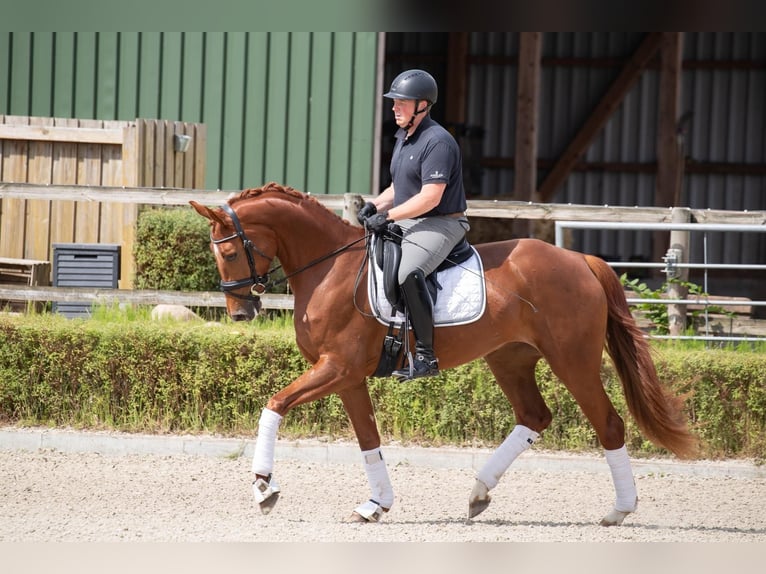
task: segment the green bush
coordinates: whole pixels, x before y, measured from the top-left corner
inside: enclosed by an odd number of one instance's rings
[[[0,317],[0,423],[101,428],[140,432],[203,432],[250,436],[256,431],[261,411],[270,397],[309,368],[295,347],[293,327],[260,321],[247,324],[224,323],[212,325],[140,320],[70,320],[54,315]],[[694,431],[701,437],[704,457],[766,457],[766,352],[685,348],[663,344],[655,348],[658,373],[672,391],[684,397],[688,417]],[[498,445],[515,425],[512,409],[482,360],[443,372],[439,377],[400,384],[391,379],[370,379],[369,387],[381,433],[388,439],[431,444]],[[572,397],[543,360],[536,366],[539,388],[554,416],[551,426],[541,436],[540,447],[558,450],[589,450],[599,448],[595,434]],[[281,426],[281,437],[353,436],[340,399],[335,395],[292,409]],[[642,436],[627,411],[621,386],[608,359],[604,359],[601,381],[626,423],[627,445],[633,455],[666,455]]]
[[[147,208],[141,212],[138,219],[134,255],[136,266],[135,288],[143,289],[189,291],[209,291],[218,289],[219,278],[214,258],[210,249],[209,226],[207,220],[201,217],[190,207],[166,208]]]

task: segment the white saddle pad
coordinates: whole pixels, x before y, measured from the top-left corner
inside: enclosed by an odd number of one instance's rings
[[[441,289],[438,290],[436,303],[434,307],[434,326],[452,326],[470,323],[480,318],[485,310],[486,302],[486,288],[484,279],[482,262],[476,250],[472,246],[473,254],[467,261],[443,271],[438,272],[437,279]],[[375,262],[375,258],[371,256],[368,271],[368,294],[372,309],[378,321],[386,325],[393,321],[396,326],[404,322],[404,316],[398,312],[392,317],[393,310],[385,295],[383,284],[383,272]]]

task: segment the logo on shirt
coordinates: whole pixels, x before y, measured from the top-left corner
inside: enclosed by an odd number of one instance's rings
[[[437,168],[437,170],[430,174],[429,177],[430,178],[443,178],[444,176],[443,172],[442,174]]]

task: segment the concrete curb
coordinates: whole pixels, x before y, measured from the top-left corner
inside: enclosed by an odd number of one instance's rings
[[[83,432],[70,430],[8,427],[0,427],[0,450],[30,450],[50,449],[65,452],[85,452],[115,455],[139,454],[172,456],[177,455],[207,456],[230,458],[253,457],[254,439],[226,438],[202,435],[147,435],[111,432]],[[673,459],[632,459],[635,476],[654,474],[743,478],[766,478],[766,466],[759,466],[750,461],[733,460],[681,462]],[[383,445],[383,452],[389,465],[406,465],[435,468],[478,469],[492,453],[491,449],[446,447],[407,447],[395,445]],[[332,464],[361,464],[359,448],[355,443],[346,441],[324,441],[317,439],[278,440],[275,449],[275,459]],[[589,454],[576,454],[553,452],[541,452],[533,449],[524,453],[513,465],[513,469],[531,471],[609,473],[604,457]]]

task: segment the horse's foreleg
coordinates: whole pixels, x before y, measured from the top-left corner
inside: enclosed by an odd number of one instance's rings
[[[365,383],[357,386],[339,393],[342,402],[351,422],[361,449],[363,466],[369,483],[371,495],[369,500],[358,506],[350,516],[353,521],[378,522],[384,513],[392,507],[394,500],[393,490],[380,446],[380,438],[369,393]]]
[[[327,357],[323,355],[311,369],[270,398],[261,415],[251,470],[256,474],[253,484],[253,495],[263,514],[268,514],[278,500],[280,490],[272,474],[274,462],[274,451],[277,434],[283,416],[291,409],[297,406],[326,396],[337,390],[338,386],[343,384],[346,371],[336,368],[336,364]]]
[[[267,408],[264,408],[259,421],[259,428],[255,446],[252,464],[252,472],[256,475],[253,484],[253,492],[255,500],[258,504],[263,514],[268,514],[277,502],[280,490],[272,475],[274,460],[274,450],[278,429],[283,416]]]

